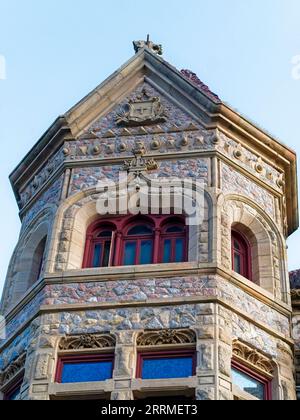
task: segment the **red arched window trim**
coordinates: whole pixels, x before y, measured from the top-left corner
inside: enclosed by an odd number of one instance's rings
[[[83,268],[94,268],[95,246],[102,239],[97,236],[109,228],[112,232],[110,256],[108,266],[124,266],[125,260],[126,244],[136,243],[136,253],[133,265],[148,264],[155,264],[163,262],[163,241],[167,238],[175,240],[182,240],[183,251],[182,256],[182,262],[186,262],[188,255],[188,230],[185,224],[185,218],[180,216],[168,216],[155,215],[151,216],[128,216],[97,220],[88,229],[86,239],[86,243],[83,261]],[[130,230],[138,226],[145,226],[152,230],[152,234],[144,232],[131,235]],[[147,256],[151,247],[151,258],[146,258],[146,262],[141,260],[141,255],[143,247]],[[168,227],[175,226],[182,227],[182,232],[167,232]]]
[[[171,219],[167,220],[162,229],[160,237],[160,255],[159,257],[160,263],[173,263],[178,262],[187,261],[188,257],[188,251],[187,228],[183,220],[169,218]]]
[[[232,230],[232,267],[233,271],[237,273],[251,281],[252,281],[252,262],[251,247],[249,242],[245,236],[238,231]]]

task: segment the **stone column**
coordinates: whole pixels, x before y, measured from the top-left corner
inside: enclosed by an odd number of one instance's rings
[[[216,400],[216,312],[216,304],[203,304],[201,307],[197,325],[194,329],[197,335],[197,378],[198,386],[196,390],[196,396],[197,400]]]
[[[136,364],[136,337],[137,333],[133,331],[119,331],[115,333],[117,340],[115,352],[115,367],[113,375],[114,385],[114,391],[112,392],[111,399],[114,400],[134,400],[133,394],[131,390],[131,383],[134,376]]]
[[[28,400],[49,400],[49,385],[52,381],[54,377],[56,364],[57,345],[60,338],[61,337],[48,335],[41,325],[34,339],[31,343],[25,369],[25,381],[28,385]],[[55,314],[51,316],[55,318]]]
[[[233,340],[231,322],[231,316],[229,312],[224,308],[218,304],[217,311],[218,309],[217,324],[217,341],[218,361],[217,384],[217,400],[233,400],[232,387],[232,346]]]

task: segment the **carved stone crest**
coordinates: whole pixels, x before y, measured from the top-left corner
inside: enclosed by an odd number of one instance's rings
[[[147,92],[145,88],[141,95],[137,96],[135,100],[130,100],[127,105],[125,105],[123,112],[117,115],[116,123],[119,125],[130,127],[149,125],[163,123],[167,121],[167,116],[164,108],[161,102],[159,97],[151,97]]]

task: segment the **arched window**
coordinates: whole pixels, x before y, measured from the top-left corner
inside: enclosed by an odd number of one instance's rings
[[[233,271],[248,279],[248,280],[252,280],[252,273],[251,266],[252,262],[251,257],[251,249],[250,245],[247,240],[243,235],[238,232],[233,230],[232,233],[232,267]]]
[[[113,257],[112,254],[112,244],[114,237],[114,227],[107,225],[99,225],[99,224],[93,227],[88,235],[88,244],[86,252],[84,266],[87,268],[95,268],[108,267],[111,263]]]
[[[138,265],[153,264],[154,233],[153,227],[149,225],[142,222],[136,221],[133,225],[128,228],[123,238],[122,255],[122,265],[126,266],[131,265]]]
[[[174,216],[164,216],[159,215],[145,217],[139,216],[135,218],[128,216],[102,220],[94,222],[88,229],[86,245],[83,264],[83,268],[97,268],[113,266],[121,266],[140,265],[164,263],[178,263],[187,261],[187,229],[183,218],[174,218]]]
[[[37,246],[33,255],[32,263],[31,276],[30,286],[34,285],[40,278],[44,269],[45,256],[45,252],[47,240],[47,237],[44,237]]]
[[[185,224],[173,221],[175,222],[169,223],[163,228],[161,236],[161,263],[178,263],[187,261],[187,248],[186,229]]]

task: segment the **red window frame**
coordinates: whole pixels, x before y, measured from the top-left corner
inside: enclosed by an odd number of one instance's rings
[[[264,401],[268,401],[272,400],[272,379],[270,379],[265,376],[254,371],[250,368],[246,367],[245,365],[240,362],[233,360],[232,363],[232,368],[241,372],[247,375],[253,379],[263,384],[264,388]]]
[[[197,375],[196,374],[197,362],[197,354],[196,349],[177,349],[179,350],[165,351],[154,351],[150,352],[150,351],[145,352],[143,351],[139,351],[137,357],[137,365],[136,376],[138,379],[142,379],[143,368],[143,364],[144,360],[149,360],[167,358],[174,358],[183,357],[181,358],[191,357],[193,360],[193,376]]]
[[[136,243],[136,250],[135,261],[134,265],[140,265],[142,243],[145,241],[152,241],[152,257],[151,255],[152,262],[149,264],[153,264],[154,257],[154,253],[155,231],[154,226],[147,221],[142,219],[137,219],[136,221],[126,226],[126,231],[122,238],[121,254],[120,265],[125,266],[125,249],[127,244],[132,243]],[[144,226],[152,230],[152,234],[133,235],[128,233],[134,228],[140,226]]]
[[[237,273],[251,281],[252,281],[252,262],[251,247],[249,242],[246,237],[239,232],[232,230],[231,236],[232,260],[232,270]],[[235,256],[239,254],[241,265],[241,271],[239,274],[235,269]],[[236,241],[239,245],[240,249],[238,251],[235,246]]]
[[[164,228],[161,234],[160,258],[160,263],[163,263],[164,260],[165,242],[169,240],[171,241],[171,259],[170,263],[175,262],[176,256],[176,239],[183,239],[183,262],[187,261],[188,257],[187,236],[187,229],[185,224],[181,222],[177,221],[172,222],[171,219]],[[168,228],[177,227],[175,226],[184,228],[182,232],[167,232]]]
[[[55,380],[56,383],[62,383],[62,377],[64,365],[68,363],[77,363],[79,364],[84,362],[88,363],[101,362],[112,362],[112,370],[114,370],[115,359],[115,355],[112,353],[106,353],[108,354],[86,355],[76,355],[60,356],[58,359]]]
[[[23,376],[18,380],[14,383],[14,384],[10,386],[6,392],[4,392],[4,400],[10,400],[12,395],[20,388],[21,391],[21,389],[23,382],[24,379]]]
[[[149,240],[150,235],[132,236],[128,234],[129,230],[134,227],[140,225],[151,226],[153,233],[152,239],[153,243],[152,251],[153,253],[152,264],[160,264],[163,260],[163,241],[166,239],[174,239],[174,245],[176,239],[180,237],[184,238],[184,257],[182,262],[187,262],[188,258],[188,230],[185,224],[185,218],[181,216],[167,215],[153,215],[151,216],[136,216],[114,217],[107,219],[100,219],[91,224],[87,231],[85,251],[83,261],[83,268],[97,268],[93,266],[94,258],[95,246],[101,238],[97,237],[100,233],[110,229],[112,230],[111,246],[109,267],[116,266],[123,266],[125,246],[126,243],[137,240],[138,249],[140,250],[142,241]],[[176,226],[184,226],[184,233],[165,233],[167,227]],[[137,252],[135,265],[139,265],[140,257],[140,252]]]

